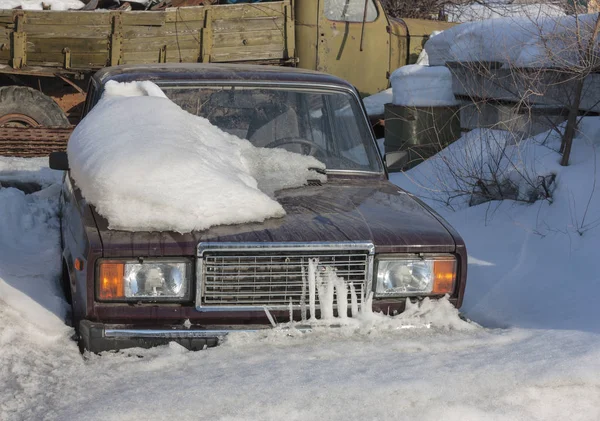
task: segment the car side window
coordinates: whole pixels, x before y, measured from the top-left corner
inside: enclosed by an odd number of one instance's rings
[[[376,20],[378,15],[377,8],[373,0],[325,0],[325,15],[328,19],[333,21],[356,22],[362,22],[364,17],[366,22],[372,22]],[[365,17],[365,5],[367,9]]]

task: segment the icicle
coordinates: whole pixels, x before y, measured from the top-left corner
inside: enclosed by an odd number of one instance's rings
[[[308,271],[309,301],[310,320],[316,320],[315,309],[316,305],[315,304],[316,296],[315,298],[316,278],[316,274],[318,262],[318,258],[309,258]]]
[[[354,283],[350,282],[349,284],[350,288],[351,304],[351,311],[352,317],[357,317],[359,313],[358,306],[358,301],[355,288]]]
[[[327,268],[324,273],[319,274],[317,285],[322,320],[332,320],[334,317],[333,313],[334,295],[334,286],[336,279],[335,272],[331,268]]]
[[[336,276],[335,288],[336,290],[336,296],[338,315],[339,319],[346,319],[348,311],[348,294],[347,285],[345,281],[341,278]]]
[[[265,307],[267,306],[263,307],[265,313],[272,326],[272,327],[276,327],[276,323],[275,323],[274,319],[271,314],[267,307]]]
[[[301,318],[302,322],[306,322],[307,316],[306,311],[307,313],[306,304],[306,275],[304,267],[304,265],[301,266],[302,274],[302,282],[301,299],[300,303],[301,311]]]
[[[369,291],[366,297],[366,300],[362,302],[361,311],[362,315],[368,314],[372,314],[372,304],[373,292]]]

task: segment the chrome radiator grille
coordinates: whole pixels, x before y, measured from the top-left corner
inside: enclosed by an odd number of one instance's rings
[[[309,302],[308,275],[309,259],[318,259],[318,270],[335,269],[337,276],[343,278],[346,283],[352,284],[359,303],[364,295],[370,274],[372,257],[368,249],[338,249],[314,250],[306,247],[298,250],[282,248],[273,249],[217,250],[205,250],[200,259],[198,305],[209,307],[242,307],[266,306],[270,308],[289,308],[290,303],[296,308]],[[317,293],[316,300],[317,307],[319,302]]]

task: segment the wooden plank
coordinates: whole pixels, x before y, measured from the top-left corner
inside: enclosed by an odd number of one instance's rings
[[[262,3],[249,8],[247,4],[231,5],[224,6],[226,5],[209,6],[212,10],[214,14],[214,19],[226,19],[226,20],[239,18],[246,19],[271,16],[278,17],[284,17],[284,6],[289,3],[289,1],[281,2],[272,2]]]
[[[254,31],[272,30],[274,29],[279,30],[283,33],[285,25],[285,21],[283,16],[276,17],[266,17],[242,19],[231,19],[227,20],[219,19],[213,20],[213,30],[216,32],[231,32]]]
[[[264,47],[266,46],[258,46],[254,47],[248,47],[241,49],[237,47],[215,48],[211,56],[211,62],[226,62],[259,60],[278,59],[284,59],[284,52],[281,48],[269,50]]]
[[[96,53],[108,50],[108,39],[67,38],[55,38],[51,39],[35,37],[30,36],[27,41],[27,52],[55,52],[62,53],[64,48],[69,48],[71,52],[76,54],[78,52],[87,53],[94,52]]]
[[[14,15],[15,28],[14,31],[11,35],[11,40],[10,47],[12,59],[11,62],[11,66],[16,69],[20,69],[27,65],[27,54],[26,50],[27,40],[27,34],[23,30],[23,22],[26,20],[21,10]]]
[[[71,53],[71,66],[74,68],[83,66],[98,67],[102,67],[106,66],[108,59],[108,52],[103,53]],[[50,53],[48,52],[32,52],[28,54],[28,65],[39,65],[54,66],[58,64],[59,67],[62,67],[64,63],[64,54],[55,52]]]
[[[200,6],[195,7],[191,7],[171,8],[166,9],[165,14],[165,21],[168,23],[179,23],[191,21],[203,21],[206,7]]]
[[[33,25],[29,23],[25,23],[22,30],[30,35],[39,35],[48,38],[104,38],[110,35],[110,26],[98,26],[76,25]]]
[[[159,63],[160,51],[158,48],[156,51],[132,52],[128,52],[124,53],[121,62],[123,64],[132,64],[155,63]],[[167,49],[165,58],[167,62],[198,62],[198,50],[183,50]]]
[[[268,30],[266,31],[258,31],[223,33],[217,33],[213,34],[213,37],[215,48],[230,47],[238,47],[245,48],[246,46],[269,45],[279,46],[283,49],[285,44],[283,34],[277,30]]]
[[[201,60],[203,63],[207,63],[211,61],[211,56],[213,45],[213,31],[212,27],[213,23],[212,9],[208,8],[205,12],[205,16],[204,27],[202,31],[201,54]]]
[[[4,64],[5,65],[9,64],[9,62],[11,58],[10,50],[7,48],[8,49],[0,50],[0,64]]]
[[[131,26],[161,26],[165,24],[166,20],[166,13],[163,11],[131,11],[127,12],[121,12],[122,23],[124,27]]]
[[[111,31],[109,47],[109,64],[113,66],[121,64],[122,32],[122,21],[121,19],[122,15],[118,13],[111,13]]]
[[[201,20],[206,10],[210,9],[214,15],[213,19],[223,19],[228,20],[232,19],[264,17],[272,16],[279,17],[284,17],[284,6],[291,3],[288,1],[275,1],[249,7],[243,4],[237,5],[220,5],[171,8],[166,9],[166,22],[182,22],[192,20]]]
[[[83,25],[84,26],[97,26],[108,25],[110,22],[110,11],[98,11],[26,11],[27,23],[32,25],[43,26],[48,25],[52,26],[56,25],[75,26]]]
[[[187,50],[197,50],[199,55],[200,46],[199,35],[172,36],[148,38],[144,38],[124,39],[122,45],[122,50],[125,52],[132,52],[157,51],[161,48],[166,45],[168,50],[174,49]]]
[[[295,57],[295,33],[294,10],[294,4],[285,7],[285,43],[286,47],[285,54],[287,58]]]
[[[200,30],[203,26],[203,21],[192,21],[194,22],[178,23],[179,24],[172,23],[168,23],[161,27],[153,26],[131,26],[123,28],[123,33],[124,39],[161,37],[171,35],[174,37],[184,35],[195,34],[199,37]]]

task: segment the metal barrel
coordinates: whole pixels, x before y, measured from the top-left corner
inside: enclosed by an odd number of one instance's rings
[[[385,104],[385,134],[384,145],[386,154],[403,152],[402,157],[392,165],[388,161],[388,170],[393,171],[399,171],[409,169],[438,152],[460,137],[461,129],[460,124],[459,105],[449,106],[406,106],[391,104]]]

